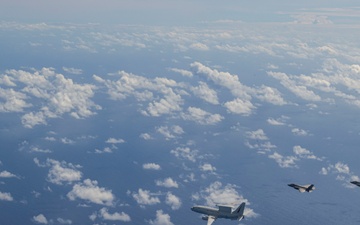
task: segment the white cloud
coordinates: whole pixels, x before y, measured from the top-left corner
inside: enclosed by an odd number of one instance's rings
[[[321,159],[316,156],[310,151],[306,149],[301,147],[302,146],[294,146],[293,148],[293,152],[296,153],[294,154],[302,158],[313,159],[320,160],[321,162]]]
[[[17,85],[14,82],[14,78],[12,78],[12,77],[5,74],[6,75],[1,75],[0,78],[0,84],[2,84],[8,86],[14,87]]]
[[[247,116],[252,114],[252,110],[256,108],[251,102],[247,100],[243,100],[239,98],[238,98],[231,101],[229,101],[224,104],[228,111],[235,114],[243,114],[241,115]]]
[[[157,117],[163,115],[171,114],[176,112],[181,111],[181,105],[183,104],[183,100],[181,96],[175,88],[179,86],[176,81],[165,78],[158,78],[150,79],[121,71],[119,71],[117,75],[121,77],[116,81],[106,80],[98,76],[94,75],[93,77],[96,81],[105,85],[108,89],[108,93],[112,99],[117,100],[123,100],[129,96],[133,96],[139,101],[150,101],[147,106],[146,110],[141,110],[142,115],[151,116]]]
[[[199,86],[193,87],[191,89],[192,91],[195,95],[196,96],[210,103],[215,105],[219,104],[218,96],[217,95],[216,91],[210,88],[209,87],[205,82],[199,82]]]
[[[25,108],[31,107],[32,105],[28,103],[26,103],[26,99],[28,99],[28,98],[24,93],[18,92],[12,89],[6,89],[0,88],[0,99],[4,99],[4,102],[0,101],[0,112],[23,112]]]
[[[95,114],[94,110],[102,109],[91,100],[94,94],[95,86],[88,84],[77,84],[71,79],[66,78],[64,75],[55,73],[54,68],[42,68],[31,73],[21,70],[8,70],[5,75],[11,76],[14,83],[25,87],[21,89],[21,93],[12,91],[12,89],[0,89],[0,98],[4,98],[6,94],[13,92],[12,97],[3,104],[0,105],[0,109],[16,111],[22,111],[23,107],[28,107],[31,105],[25,103],[23,99],[39,99],[44,101],[40,108],[26,114],[22,116],[22,122],[25,127],[30,128],[42,124],[46,124],[47,118],[56,118],[66,113],[71,116],[78,119],[89,117]],[[8,103],[12,106],[10,107],[7,103]]]
[[[170,178],[166,178],[163,180],[158,180],[155,182],[157,186],[160,186],[168,188],[178,188],[179,184],[178,186],[178,183],[171,178],[169,177]]]
[[[259,130],[246,132],[247,137],[251,139],[258,140],[268,140],[268,138],[265,133],[262,129],[257,129]]]
[[[274,154],[267,156],[272,159],[273,159],[277,162],[280,167],[285,168],[297,167],[296,162],[299,159],[294,156],[287,156],[285,157],[280,154],[276,152],[272,153]]]
[[[51,153],[52,151],[48,149],[42,149],[38,147],[32,146],[30,149],[31,152],[44,153]],[[46,140],[48,140],[47,138]]]
[[[121,139],[122,138],[118,139],[114,138],[110,138],[105,142],[107,143],[114,144],[118,144],[125,143],[125,140]]]
[[[140,188],[137,193],[133,193],[132,195],[135,200],[136,200],[138,204],[143,205],[152,205],[160,203],[160,199],[157,197],[153,197],[154,194],[147,190],[144,190]]]
[[[131,220],[130,216],[127,214],[123,212],[119,213],[119,212],[112,213],[114,214],[109,213],[107,208],[101,208],[99,212],[100,216],[105,220],[115,221],[130,222]]]
[[[215,167],[208,163],[206,163],[202,164],[199,168],[203,171],[208,172],[214,172],[216,171],[216,167]]]
[[[182,203],[180,198],[174,195],[170,192],[168,192],[166,196],[166,200],[165,201],[167,205],[171,206],[172,209],[175,210],[179,209],[181,207]]]
[[[286,88],[297,96],[305,100],[313,102],[314,101],[321,101],[321,97],[310,90],[308,90],[306,86],[297,84],[293,79],[286,74],[281,72],[275,72],[269,71],[271,72],[267,72],[268,75],[278,80],[280,80],[280,83]]]
[[[57,217],[57,222],[61,224],[70,224],[68,225],[72,224],[72,221],[68,219],[58,218]]]
[[[282,98],[281,94],[277,89],[270,87],[262,85],[257,91],[257,98],[263,101],[268,102],[274,105],[278,105],[279,106],[287,104],[287,102]]]
[[[48,220],[46,218],[43,214],[39,214],[39,215],[33,217],[34,222],[41,224],[48,224]]]
[[[174,126],[169,127],[167,126],[161,126],[157,128],[156,127],[156,131],[164,136],[167,140],[176,138],[179,135],[183,134],[184,132],[182,128],[180,126],[176,125]]]
[[[299,136],[307,136],[308,134],[308,132],[302,129],[297,128],[293,128],[291,131],[294,135]]]
[[[243,100],[244,101],[249,101],[252,97],[248,94],[249,90],[251,92],[251,88],[244,86],[239,80],[238,76],[230,74],[231,73],[225,72],[221,72],[217,71],[205,66],[199,62],[195,62],[191,64],[191,67],[195,70],[196,74],[201,75],[205,75],[208,79],[212,80],[215,84],[228,88],[234,96],[239,98]]]
[[[190,49],[191,48],[196,50],[205,51],[209,50],[209,48],[206,44],[200,43],[194,43],[190,45]]]
[[[170,216],[168,214],[164,214],[162,210],[157,210],[156,213],[156,218],[155,220],[151,220],[148,222],[152,225],[174,225],[171,221]]]
[[[60,141],[64,144],[75,144],[75,141],[66,137],[65,138],[61,138]]]
[[[95,153],[99,154],[106,153],[112,153],[113,151],[110,147],[106,147],[102,150],[98,149],[95,149]]]
[[[180,69],[174,68],[172,68],[169,70],[180,74],[183,76],[188,77],[192,77],[193,75],[191,71]]]
[[[64,183],[70,183],[81,180],[82,174],[78,169],[79,166],[74,166],[73,164],[64,162],[65,161],[61,162],[51,159],[47,159],[46,164],[46,165],[50,167],[50,169],[48,175],[48,181],[55,184],[61,185]]]
[[[337,173],[350,174],[350,169],[348,165],[340,162],[337,162],[334,167],[334,168]]]
[[[63,70],[68,73],[78,75],[82,74],[84,72],[80,69],[73,68],[69,67],[71,68],[66,67],[62,67]]]
[[[150,103],[149,104],[147,108],[147,113],[151,116],[157,117],[164,114],[170,114],[174,112],[181,111],[181,105],[183,104],[183,100],[179,94],[174,93],[172,89],[168,89],[167,94],[166,92],[164,98],[163,98],[158,101],[154,101]]]
[[[21,117],[22,124],[27,128],[32,128],[37,125],[45,125],[47,124],[46,120],[46,116],[43,112],[39,112],[35,113],[33,112],[31,112],[26,114]]]
[[[145,163],[147,164],[143,164],[143,169],[150,170],[161,170],[161,166],[155,163]]]
[[[186,159],[190,161],[195,162],[196,160],[197,155],[198,151],[196,150],[192,150],[188,147],[177,147],[177,148],[170,151],[173,154],[177,157],[180,158]]]
[[[0,178],[17,178],[17,176],[16,175],[9,172],[5,170],[5,171],[0,172]]]
[[[7,192],[0,192],[0,200],[3,201],[12,201],[14,200],[11,194]]]
[[[271,125],[278,126],[282,126],[286,124],[281,120],[272,118],[268,118],[270,119],[267,119],[267,122]]]
[[[97,181],[93,181],[89,179],[85,179],[82,183],[75,184],[72,189],[67,195],[68,198],[73,201],[77,199],[77,198],[97,204],[110,206],[113,205],[113,201],[115,200],[115,196],[113,195],[111,190],[107,190],[104,188],[100,187],[96,186],[99,184],[98,183]]]
[[[140,134],[140,137],[145,140],[149,140],[153,139],[151,135],[147,133],[144,133]]]
[[[189,107],[187,110],[187,112],[182,114],[182,117],[183,119],[193,121],[202,125],[213,125],[219,123],[223,118],[221,115],[217,114],[212,114],[203,110],[199,108],[193,107]]]

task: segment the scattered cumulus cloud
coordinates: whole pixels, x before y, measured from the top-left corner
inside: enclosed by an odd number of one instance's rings
[[[71,225],[73,223],[72,220],[60,218],[57,218],[57,222],[60,224]]]
[[[260,140],[265,141],[263,140],[268,140],[268,138],[265,133],[262,129],[257,129],[259,130],[246,132],[247,137],[254,140]]]
[[[191,44],[190,47],[192,49],[196,50],[205,51],[209,50],[209,48],[206,44],[200,43],[193,43],[195,44]]]
[[[156,128],[156,131],[164,136],[167,140],[176,138],[180,135],[184,134],[184,131],[181,126],[175,125],[170,127],[168,126],[161,126]]]
[[[0,178],[18,178],[18,176],[15,176],[17,175],[11,173],[11,172],[4,170],[6,171],[1,171],[0,174]]]
[[[148,170],[161,170],[161,166],[155,163],[147,163],[142,165],[143,169]]]
[[[72,67],[68,68],[70,67],[62,67],[62,69],[66,72],[70,74],[79,75],[83,73],[82,69],[70,68]]]
[[[78,181],[82,178],[82,172],[78,170],[80,166],[71,164],[72,163],[67,163],[64,161],[61,162],[56,160],[51,159],[47,159],[45,165],[45,166],[50,167],[49,172],[47,177],[49,182],[56,184],[61,185],[64,183],[69,184]]]
[[[296,162],[298,159],[297,157],[293,156],[284,156],[276,152],[275,152],[267,157],[273,159],[277,162],[280,167],[285,168],[290,168],[294,167],[297,168]]]
[[[188,147],[177,147],[177,148],[170,151],[170,152],[178,158],[182,159],[186,159],[190,161],[195,162],[196,160],[197,154],[198,156],[198,151],[196,150],[192,150]]]
[[[0,200],[3,201],[12,201],[14,200],[11,194],[7,192],[1,192],[0,190]]]
[[[291,131],[294,135],[299,136],[307,136],[309,135],[308,132],[302,129],[297,128],[293,128]]]
[[[160,186],[168,188],[178,188],[179,184],[178,186],[178,183],[171,178],[169,177],[170,178],[166,178],[163,180],[158,180],[155,182],[157,186]]]
[[[154,138],[149,134],[147,133],[142,133],[141,135],[140,133],[140,138],[141,138],[145,140],[150,140]]]
[[[192,92],[198,97],[209,103],[216,105],[219,104],[219,100],[217,94],[217,92],[209,87],[205,82],[199,82],[199,86],[195,86],[191,88]]]
[[[316,156],[310,151],[298,145],[293,147],[293,151],[295,154],[296,155],[300,157],[300,158],[313,159],[322,161],[321,160],[323,159],[321,159]]]
[[[172,68],[169,70],[180,74],[183,76],[188,77],[193,77],[193,73],[190,71],[182,69]]]
[[[112,193],[112,191],[98,186],[98,182],[94,180],[94,181],[87,179],[81,183],[75,184],[72,189],[67,195],[68,198],[73,201],[77,199],[85,200],[85,201],[97,204],[110,206],[113,205],[113,201],[115,200],[115,196]]]
[[[239,98],[235,99],[236,100],[226,102],[224,105],[230,113],[239,114],[246,116],[248,116],[252,114],[252,110],[256,108],[255,107],[251,102],[247,100],[243,100]]]
[[[166,198],[165,203],[170,206],[171,206],[172,210],[176,210],[180,208],[182,204],[181,199],[175,195],[170,192],[169,191],[166,195]]]
[[[48,220],[47,219],[43,214],[39,214],[39,215],[33,217],[33,221],[36,223],[41,224],[48,224]]]
[[[174,225],[171,221],[170,215],[168,214],[163,213],[163,211],[161,210],[157,210],[156,212],[156,216],[155,220],[151,220],[148,222],[152,225]]]
[[[187,110],[187,112],[182,114],[182,117],[183,119],[193,121],[202,125],[213,125],[218,123],[222,121],[224,117],[219,114],[212,114],[203,110],[199,108],[193,107],[189,107]]]
[[[121,139],[122,138],[118,139],[114,138],[109,138],[106,142],[106,143],[113,144],[118,144],[125,143],[125,140]]]
[[[215,167],[208,163],[206,163],[202,164],[199,168],[202,170],[200,171],[209,172],[214,172],[216,171],[216,167]]]
[[[15,92],[11,89],[0,89],[0,98],[5,98],[5,103],[0,105],[0,109],[21,112],[26,107],[31,107],[30,103],[24,102],[29,99],[40,99],[44,101],[43,107],[39,109],[34,109],[34,111],[25,113],[22,117],[21,121],[25,127],[30,128],[42,124],[47,124],[47,119],[58,118],[64,114],[67,114],[77,119],[86,118],[95,114],[101,107],[92,101],[92,97],[94,96],[96,87],[94,85],[86,84],[79,84],[61,74],[55,72],[53,68],[44,68],[33,72],[29,72],[21,70],[7,70],[1,79],[6,80],[5,76],[11,76],[14,84],[21,86],[26,86],[19,92]],[[11,109],[6,106],[8,101],[13,101]],[[13,92],[12,97],[7,97],[6,93],[9,93]]]
[[[130,216],[127,214],[123,212],[119,213],[119,212],[112,213],[112,214],[108,212],[108,209],[104,207],[105,208],[101,208],[99,212],[99,216],[105,220],[114,221],[130,222],[131,220]]]
[[[138,204],[143,205],[152,205],[160,203],[160,199],[158,197],[154,196],[156,197],[153,196],[157,194],[152,193],[148,190],[144,190],[140,188],[139,190],[138,188],[138,192],[133,193],[132,196],[136,201]]]

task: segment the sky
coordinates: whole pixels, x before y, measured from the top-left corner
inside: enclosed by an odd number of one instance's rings
[[[216,220],[214,224],[358,224],[360,207],[354,199],[360,197],[360,189],[349,182],[359,179],[359,134],[360,87],[359,4],[355,1],[306,1],[293,3],[288,1],[259,2],[241,1],[96,1],[6,1],[1,2],[0,17],[0,137],[2,145],[0,153],[0,211],[2,224],[144,224],[157,225],[206,224],[199,215],[189,209],[195,205],[215,206],[220,203],[236,207],[242,202],[246,202],[245,219],[241,221]],[[314,184],[316,189],[311,193],[300,193],[286,185],[290,183]]]

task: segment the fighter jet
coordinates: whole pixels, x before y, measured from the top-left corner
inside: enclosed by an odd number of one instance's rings
[[[191,210],[198,213],[204,214],[206,215],[202,217],[203,220],[207,220],[207,225],[211,225],[216,219],[221,218],[229,219],[233,220],[237,220],[239,221],[244,218],[244,215],[245,203],[241,203],[234,211],[231,206],[221,205],[217,205],[218,209],[206,206],[195,206],[191,208]]]
[[[288,186],[293,187],[293,188],[298,190],[298,191],[303,193],[304,192],[312,192],[315,188],[313,184],[309,185],[299,185],[295,184],[291,183],[293,184],[288,184]]]
[[[352,181],[349,183],[351,183],[360,187],[360,182],[358,181]]]

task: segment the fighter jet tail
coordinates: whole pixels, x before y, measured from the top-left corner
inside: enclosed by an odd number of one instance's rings
[[[245,202],[244,202],[242,203],[241,203],[237,209],[232,212],[232,214],[236,214],[239,221],[244,218],[244,212],[245,206]]]
[[[315,189],[313,184],[310,185],[310,186],[306,188],[306,191],[309,192],[313,191],[313,189]]]

